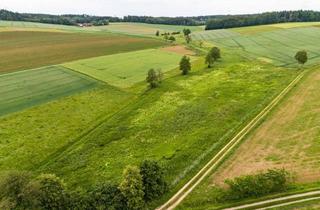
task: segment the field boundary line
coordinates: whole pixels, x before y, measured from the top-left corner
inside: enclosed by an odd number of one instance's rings
[[[276,106],[284,97],[304,76],[306,71],[302,71],[280,94],[276,97],[255,117],[239,132],[209,161],[202,169],[175,194],[164,204],[156,209],[159,210],[171,210],[178,206],[184,199],[188,195],[192,192],[195,187],[199,185],[204,178],[206,178],[209,173],[224,160],[224,159],[241,141],[248,133],[254,129],[256,125],[258,125],[263,118]]]
[[[259,201],[254,203],[246,204],[239,206],[227,208],[224,208],[224,210],[232,210],[251,209],[268,209],[277,207],[286,206],[297,203],[300,203],[312,200],[320,199],[320,190],[316,190],[318,191],[314,191],[308,192],[295,194],[276,198],[268,199],[269,200]]]

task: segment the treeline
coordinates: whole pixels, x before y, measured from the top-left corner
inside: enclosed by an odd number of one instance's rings
[[[25,21],[45,23],[69,25],[77,25],[86,23],[92,25],[106,25],[110,22],[127,22],[142,23],[155,24],[178,25],[193,26],[202,25],[206,25],[206,30],[229,28],[238,27],[259,25],[290,22],[305,22],[320,21],[320,12],[314,11],[292,11],[270,12],[258,14],[244,15],[219,15],[207,16],[185,17],[162,17],[140,16],[126,16],[122,18],[117,17],[105,16],[75,15],[59,15],[37,14],[16,13],[5,10],[0,10],[0,20],[21,21]]]
[[[244,15],[237,15],[221,17],[219,19],[215,18],[208,21],[206,25],[206,30],[220,29],[229,28],[249,26],[260,25],[280,23],[293,22],[307,22],[320,21],[320,12],[312,11],[305,11],[302,10],[298,11],[292,11],[270,12],[260,14]]]
[[[84,24],[84,23],[97,26],[100,25],[108,25],[110,21],[111,22],[119,22],[121,18],[114,17],[104,16],[100,16],[78,15],[59,15],[37,14],[17,13],[5,10],[0,10],[0,20],[17,21],[22,21],[35,22],[52,24],[69,25],[73,25]]]
[[[81,188],[74,189],[70,189],[62,179],[52,174],[43,174],[36,176],[29,172],[11,172],[5,175],[1,174],[0,185],[0,209],[43,209],[47,210],[66,209],[109,210],[130,210],[145,209],[149,203],[159,198],[168,191],[168,185],[165,180],[163,170],[156,161],[145,160],[138,166],[129,166],[124,170],[122,179],[119,184],[104,182],[94,186],[89,189],[85,190]]]

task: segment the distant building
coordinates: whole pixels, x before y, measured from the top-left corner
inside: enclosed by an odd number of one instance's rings
[[[90,27],[94,25],[91,23],[78,23],[78,26],[81,27]]]

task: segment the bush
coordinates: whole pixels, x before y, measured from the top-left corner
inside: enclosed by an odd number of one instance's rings
[[[68,197],[64,182],[56,176],[51,174],[43,174],[36,178],[34,181],[30,182],[26,189],[25,194],[29,202],[29,206],[31,206],[35,209],[66,209],[68,206],[67,197]]]
[[[119,190],[117,185],[107,183],[96,187],[95,188],[90,194],[90,197],[92,202],[92,206],[93,206],[97,209],[102,210],[106,210],[111,208],[114,209],[126,209],[126,203],[124,198],[120,190]]]
[[[162,169],[156,161],[150,161],[146,160],[141,164],[140,169],[140,173],[142,177],[145,196],[144,194],[145,201],[152,201],[152,200],[157,198],[164,194],[168,190],[168,186],[164,178],[164,173]]]
[[[254,197],[258,197],[272,193],[284,191],[287,188],[289,176],[289,173],[282,169],[277,169],[273,170],[269,170],[263,174],[262,172],[255,175],[248,175],[239,177],[232,180],[226,180],[225,182],[229,185],[229,189],[227,193],[227,198],[229,199],[236,200],[246,198]]]
[[[143,208],[144,206],[144,192],[142,178],[140,171],[137,167],[133,166],[128,166],[124,171],[123,175],[123,179],[119,186],[119,188],[121,192],[126,200],[126,202],[128,209],[133,210],[139,210]]]
[[[31,174],[27,172],[23,172],[13,171],[14,172],[10,172],[1,179],[0,186],[0,198],[3,198],[1,203],[6,203],[6,204],[10,203],[10,206],[14,206],[21,207],[24,205],[24,195],[23,193],[24,189],[30,180],[31,178]]]

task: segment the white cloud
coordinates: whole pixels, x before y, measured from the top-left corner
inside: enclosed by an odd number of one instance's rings
[[[235,0],[88,0],[30,0],[26,1],[22,0],[0,0],[0,8],[22,12],[46,13],[59,14],[73,13],[80,14],[110,15],[114,16],[133,15],[169,16],[189,16],[204,15],[227,14],[235,14],[252,13],[278,10],[296,10],[300,9],[309,10],[320,10],[320,0]]]

